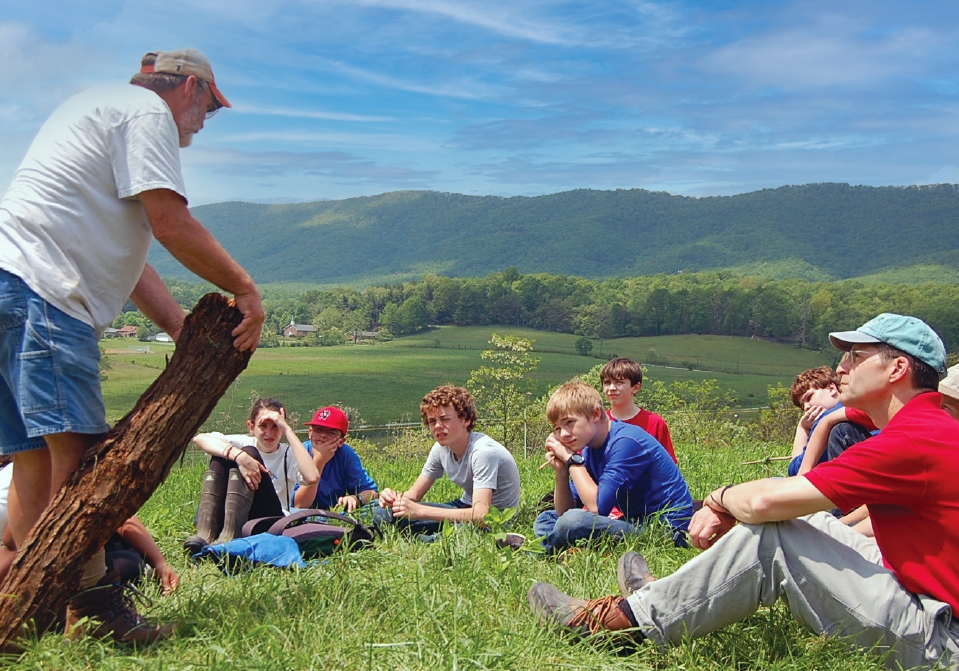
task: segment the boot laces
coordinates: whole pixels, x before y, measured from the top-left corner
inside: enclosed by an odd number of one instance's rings
[[[111,594],[112,606],[116,612],[137,625],[147,624],[139,614],[136,605],[136,601],[138,600],[147,607],[152,607],[152,601],[132,584],[125,582],[114,588]]]
[[[620,612],[618,605],[620,597],[609,595],[601,598],[590,600],[571,619],[568,626],[572,628],[577,628],[585,625],[592,636],[608,629],[608,622],[613,619]]]

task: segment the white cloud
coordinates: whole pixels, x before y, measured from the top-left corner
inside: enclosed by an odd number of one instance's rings
[[[233,113],[259,115],[280,116],[294,118],[303,118],[355,122],[371,122],[376,123],[394,121],[393,117],[341,113],[302,109],[270,107],[263,107],[255,105],[238,104],[233,107]]]

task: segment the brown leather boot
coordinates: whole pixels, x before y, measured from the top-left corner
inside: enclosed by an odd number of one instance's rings
[[[255,492],[248,487],[238,468],[233,468],[229,470],[227,488],[224,507],[225,511],[222,531],[214,544],[226,543],[240,536],[241,531],[248,518]]]
[[[620,607],[623,597],[609,596],[590,600],[576,599],[566,594],[551,584],[537,582],[530,588],[528,595],[528,603],[542,624],[556,624],[582,636],[596,635],[605,632],[616,632],[621,631],[636,641],[643,640],[643,636],[635,627]]]
[[[197,513],[197,534],[189,537],[184,542],[183,547],[192,554],[196,554],[217,537],[223,527],[224,507],[227,485],[226,478],[219,472],[209,469],[203,474],[203,486]]]
[[[631,551],[624,554],[619,560],[617,570],[617,580],[621,595],[627,597],[657,579],[650,572],[647,562],[641,554]]]
[[[141,594],[129,583],[119,583],[119,572],[115,570],[105,576],[96,586],[80,591],[68,600],[66,616],[66,636],[73,640],[85,635],[101,638],[111,636],[116,641],[127,645],[144,646],[171,636],[177,627],[176,623],[156,624],[144,619],[137,613],[132,596]],[[90,620],[77,626],[79,621],[86,618]]]

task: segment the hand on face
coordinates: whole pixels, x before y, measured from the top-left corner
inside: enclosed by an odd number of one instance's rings
[[[804,412],[800,421],[801,426],[808,432],[823,413],[825,409],[821,406],[815,405],[811,405]]]
[[[557,471],[566,468],[566,463],[572,453],[568,448],[561,443],[555,432],[548,436],[545,444],[546,450],[546,460],[553,469]]]
[[[343,444],[345,440],[344,436],[337,430],[324,427],[311,427],[309,432],[315,462],[324,464],[329,461]]]

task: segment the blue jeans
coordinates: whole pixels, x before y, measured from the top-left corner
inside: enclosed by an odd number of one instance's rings
[[[17,452],[47,447],[43,435],[64,433],[101,434],[108,430],[101,392],[98,366],[100,355],[96,333],[92,327],[66,314],[40,297],[16,275],[0,269],[0,453],[11,455]]]
[[[545,550],[550,553],[572,546],[578,541],[606,537],[619,541],[629,534],[641,533],[644,528],[621,519],[615,520],[578,508],[569,510],[561,516],[554,510],[547,510],[540,514],[534,522],[534,532],[537,537],[544,537],[542,543]],[[686,533],[682,529],[672,529],[671,534],[675,547],[688,547]]]
[[[621,541],[627,534],[640,532],[640,528],[622,519],[615,520],[581,509],[575,508],[569,510],[560,516],[555,510],[546,510],[536,518],[533,529],[536,537],[544,537],[542,543],[548,554],[571,546],[580,540],[586,540],[607,536]]]
[[[396,518],[390,509],[376,505],[373,510],[374,523],[380,526],[387,524],[395,524],[398,528],[407,532],[425,542],[432,542],[436,539],[443,526],[444,521],[426,520],[411,520],[407,518]],[[423,503],[423,505],[439,508],[454,509],[464,509],[472,507],[458,499],[445,503]]]

